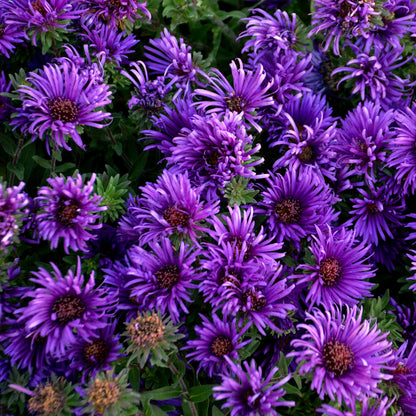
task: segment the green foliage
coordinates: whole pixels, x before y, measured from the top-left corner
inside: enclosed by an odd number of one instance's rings
[[[258,191],[247,187],[249,184],[249,179],[242,177],[238,177],[236,178],[232,178],[230,183],[226,185],[225,190],[224,197],[227,198],[228,202],[230,206],[239,205],[243,205],[257,202],[254,197],[257,195]]]

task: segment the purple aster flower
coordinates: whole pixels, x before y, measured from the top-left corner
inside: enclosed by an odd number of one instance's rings
[[[256,175],[253,168],[262,163],[265,159],[253,156],[260,150],[260,144],[254,145],[252,136],[247,134],[242,115],[233,111],[221,116],[213,113],[210,117],[195,115],[192,120],[192,130],[182,129],[178,136],[173,139],[172,155],[166,158],[171,171],[180,173],[189,172],[190,179],[194,186],[204,186],[203,196],[210,200],[216,200],[219,192],[223,193],[227,184],[235,177],[256,178],[264,177],[264,175]]]
[[[86,125],[99,128],[104,127],[100,122],[110,118],[110,114],[97,109],[111,102],[109,98],[111,92],[106,84],[97,84],[90,82],[80,74],[77,67],[68,63],[60,65],[47,65],[38,74],[31,72],[27,78],[28,85],[20,85],[17,91],[21,93],[23,105],[22,109],[18,109],[19,114],[11,123],[15,128],[19,126],[23,132],[30,132],[33,141],[37,138],[43,139],[46,135],[47,146],[49,150],[49,141],[52,140],[52,146],[62,147],[70,151],[72,148],[66,143],[70,137],[79,147],[86,149],[77,130],[78,126]]]
[[[230,243],[235,253],[234,257],[238,257],[240,252],[245,263],[252,261],[260,265],[269,265],[276,266],[276,261],[285,255],[281,252],[282,244],[274,242],[272,237],[267,239],[262,226],[258,232],[254,232],[255,224],[253,216],[254,212],[252,207],[246,209],[242,209],[236,204],[234,208],[228,207],[229,216],[223,215],[220,217],[214,217],[209,222],[213,225],[214,230],[209,231],[210,236],[215,239],[215,243],[208,243],[207,245],[218,252],[223,252],[223,243]]]
[[[58,32],[65,33],[70,23],[80,17],[81,11],[78,7],[76,1],[72,0],[16,0],[10,2],[6,1],[1,2],[5,9],[5,20],[8,25],[13,25],[23,32],[28,34],[25,36],[31,36],[33,45],[37,46],[38,33],[41,39],[47,33],[49,34]]]
[[[245,31],[241,32],[239,39],[246,37],[252,37],[245,44],[242,52],[249,51],[252,47],[255,54],[264,49],[278,53],[282,51],[284,53],[299,46],[300,37],[299,36],[300,27],[297,23],[296,18],[296,13],[289,16],[287,12],[279,9],[274,12],[273,16],[261,9],[254,9],[250,11],[255,15],[242,20],[247,22]]]
[[[121,346],[119,343],[119,335],[115,333],[116,320],[111,323],[107,323],[104,327],[99,329],[91,336],[89,340],[78,338],[74,344],[72,344],[68,354],[69,366],[70,370],[78,370],[82,375],[83,383],[89,377],[93,378],[100,371],[104,371],[112,369],[111,364],[123,356],[120,352]]]
[[[36,336],[46,337],[46,352],[57,357],[63,356],[66,348],[75,344],[79,338],[89,340],[99,328],[107,327],[107,321],[112,315],[111,311],[114,307],[114,299],[107,295],[103,289],[96,289],[93,271],[87,283],[81,273],[81,263],[78,256],[77,270],[75,274],[70,269],[64,277],[55,264],[51,262],[52,273],[41,267],[38,272],[33,272],[36,278],[31,279],[38,287],[26,293],[25,297],[32,298],[27,306],[19,310],[20,316],[18,323],[23,322],[27,331],[32,333]]]
[[[141,232],[140,241],[143,245],[160,237],[174,234],[182,238],[188,238],[195,242],[198,237],[208,229],[200,223],[214,216],[218,211],[218,201],[207,204],[200,200],[200,188],[193,188],[188,178],[187,174],[173,174],[165,169],[155,184],[148,183],[143,187],[141,187],[142,194],[140,199],[141,205],[136,208],[132,208],[132,213],[140,222],[135,228]]]
[[[346,67],[340,67],[334,70],[332,75],[342,72],[347,72],[350,74],[343,76],[337,85],[352,78],[356,82],[352,94],[359,93],[362,101],[368,98],[381,104],[382,108],[387,110],[391,107],[400,107],[404,104],[403,97],[410,95],[410,80],[401,78],[392,72],[405,64],[411,59],[401,60],[404,47],[396,49],[380,48],[375,48],[373,56],[363,52],[357,47],[353,48],[357,58],[348,61]]]
[[[269,124],[269,147],[277,147],[281,156],[273,163],[273,169],[277,170],[283,167],[296,170],[301,165],[309,165],[317,167],[323,175],[335,181],[334,172],[335,168],[333,161],[335,155],[332,149],[332,145],[336,134],[336,121],[331,115],[332,111],[323,96],[310,93],[306,93],[301,96],[296,96],[284,103],[280,113],[276,118],[270,118]]]
[[[129,108],[132,109],[138,105],[147,115],[152,115],[160,111],[163,105],[165,96],[171,88],[171,85],[165,85],[165,80],[163,76],[159,77],[154,80],[149,80],[146,65],[141,61],[130,63],[130,66],[135,68],[131,70],[132,75],[122,69],[121,74],[128,78],[136,88],[137,93],[133,95],[128,104]]]
[[[9,98],[4,96],[0,95],[0,123],[8,119],[10,114],[14,111],[14,107],[12,106]],[[9,93],[13,82],[7,82],[4,71],[0,72],[0,93]],[[1,39],[0,41],[0,53],[1,51]],[[0,31],[1,33],[1,28]]]
[[[400,186],[401,193],[405,195],[414,194],[416,191],[416,155],[414,151],[416,142],[416,127],[414,121],[416,114],[416,105],[411,108],[407,107],[402,111],[397,112],[395,120],[397,121],[396,134],[389,142],[388,149],[392,151],[388,157],[387,166],[393,168],[394,178]]]
[[[337,139],[334,149],[337,154],[337,158],[339,166],[348,166],[351,170],[351,174],[364,175],[367,181],[375,181],[375,174],[379,168],[385,165],[387,157],[387,147],[394,134],[394,132],[391,126],[395,118],[395,114],[393,110],[383,111],[378,103],[366,101],[363,104],[359,103],[356,108],[349,112],[338,131]]]
[[[152,143],[147,145],[144,150],[155,148],[159,149],[164,155],[169,156],[172,154],[173,144],[173,139],[181,134],[182,128],[185,131],[192,131],[193,127],[192,119],[197,113],[194,105],[192,105],[192,101],[187,97],[183,98],[177,98],[172,102],[173,108],[166,105],[164,107],[164,113],[152,116],[153,125],[159,129],[157,130],[144,130],[140,133],[145,135],[144,139],[146,139]]]
[[[18,186],[8,187],[4,184],[0,183],[0,250],[6,252],[8,246],[12,245],[13,239],[17,236],[20,225],[19,222],[23,215],[27,213],[25,207],[29,202],[28,195],[21,191],[25,185],[23,181]]]
[[[249,123],[260,132],[261,126],[256,122],[260,116],[251,114],[257,109],[273,105],[273,100],[270,89],[272,85],[272,80],[266,83],[265,80],[267,75],[260,63],[254,71],[245,70],[242,61],[237,58],[239,69],[233,60],[230,65],[233,81],[233,85],[231,85],[221,72],[214,68],[210,77],[210,85],[214,91],[203,89],[195,89],[194,96],[199,96],[206,97],[206,101],[197,101],[196,106],[208,114],[213,113],[224,113],[227,111],[235,111],[238,113],[243,113],[243,119]]]
[[[180,90],[188,90],[189,82],[195,82],[199,84],[196,76],[201,75],[206,76],[203,71],[199,68],[194,60],[191,51],[193,48],[185,44],[184,40],[181,37],[178,42],[177,38],[171,34],[165,27],[159,39],[151,39],[149,43],[153,46],[145,46],[145,51],[144,56],[149,60],[145,63],[155,74],[162,75],[172,79],[176,84]]]
[[[354,231],[343,228],[333,231],[330,226],[325,229],[316,228],[316,237],[315,234],[309,248],[313,255],[314,265],[302,264],[297,267],[303,270],[308,274],[301,274],[299,284],[308,283],[306,301],[310,307],[322,305],[326,308],[330,308],[333,304],[341,304],[352,305],[356,304],[362,299],[372,296],[370,291],[374,284],[366,280],[375,277],[375,271],[368,262],[371,246],[357,240]]]
[[[102,54],[104,55],[106,62],[110,61],[115,62],[118,66],[127,60],[127,55],[133,53],[134,51],[133,47],[139,42],[133,34],[126,35],[125,31],[118,32],[114,26],[109,26],[104,24],[100,24],[91,29],[83,25],[83,30],[87,33],[81,35],[90,45],[94,50],[96,55],[100,56]]]
[[[334,211],[333,206],[337,199],[321,177],[310,168],[301,166],[298,170],[287,170],[284,176],[280,174],[271,174],[267,181],[269,186],[262,192],[263,200],[256,209],[257,213],[266,215],[270,232],[280,241],[286,240],[298,245],[301,239],[315,232],[315,225],[320,226],[336,220],[339,214]]]
[[[198,271],[194,264],[198,253],[182,241],[177,250],[167,237],[160,240],[160,244],[154,241],[149,242],[150,252],[138,246],[134,246],[127,252],[133,266],[127,269],[127,275],[129,279],[128,285],[131,289],[131,295],[141,301],[141,310],[159,310],[163,315],[167,310],[175,324],[179,323],[181,313],[189,313],[186,303],[192,303],[190,291],[198,286],[191,282],[198,279]]]
[[[185,348],[194,350],[186,355],[189,361],[199,361],[198,372],[202,369],[211,377],[227,371],[228,365],[226,359],[228,357],[235,360],[239,360],[238,350],[251,342],[251,338],[244,341],[240,340],[248,328],[248,324],[242,329],[236,319],[230,320],[224,319],[220,319],[216,314],[212,314],[212,322],[200,313],[202,321],[202,325],[196,325],[195,328],[197,339],[188,341]]]
[[[8,24],[5,22],[6,12],[9,6],[9,2],[4,1],[0,2],[0,53],[6,57],[6,58],[10,58],[10,53],[14,53],[16,47],[15,43],[22,43],[24,37],[26,37],[25,31],[23,31],[17,26],[13,24]]]
[[[362,195],[358,198],[351,198],[353,206],[350,212],[351,218],[345,223],[346,227],[353,223],[358,237],[362,237],[365,242],[373,244],[377,247],[382,241],[386,241],[389,238],[394,239],[393,231],[400,226],[404,216],[405,203],[403,199],[393,194],[383,185],[378,188],[367,190],[362,188],[358,188],[358,192]]]
[[[81,3],[86,5],[86,14],[87,19],[95,21],[100,21],[106,25],[109,25],[114,27],[118,26],[124,28],[126,20],[133,22],[139,18],[145,17],[149,20],[151,19],[151,15],[146,7],[147,1],[141,2],[137,0],[115,0],[111,1],[107,0],[80,0]],[[91,13],[91,17],[87,15]]]
[[[69,254],[69,249],[87,251],[87,246],[86,242],[94,236],[88,230],[101,228],[102,224],[96,224],[101,215],[93,213],[107,209],[99,205],[102,198],[95,194],[91,196],[96,175],[94,173],[90,179],[84,186],[82,177],[79,173],[76,178],[66,177],[47,178],[50,187],[44,186],[38,192],[38,197],[34,199],[39,202],[40,210],[36,217],[37,224],[40,237],[51,242],[51,249],[55,249],[62,238],[65,252]]]
[[[396,318],[396,322],[400,325],[403,330],[402,335],[404,339],[408,341],[409,345],[413,345],[416,344],[416,302],[413,302],[410,307],[406,305],[401,303],[397,303],[393,298],[390,298],[390,303],[395,309],[395,311],[391,312]]]
[[[327,393],[332,400],[337,400],[340,405],[343,400],[348,404],[367,395],[375,396],[382,392],[377,386],[383,380],[388,380],[392,378],[391,374],[383,373],[383,370],[389,368],[387,362],[392,355],[391,344],[387,339],[387,333],[383,333],[378,329],[376,322],[372,325],[370,320],[362,320],[362,309],[347,306],[345,315],[339,307],[332,308],[323,312],[315,308],[311,314],[306,313],[309,324],[298,324],[298,330],[302,329],[306,332],[298,339],[293,340],[292,344],[297,350],[288,355],[295,356],[301,365],[299,369],[300,374],[313,373],[311,388],[317,392],[322,400]]]
[[[309,37],[322,32],[325,38],[323,46],[325,52],[328,48],[333,40],[333,51],[336,55],[340,55],[340,40],[343,38],[349,39],[361,36],[367,39],[371,24],[371,19],[375,17],[379,14],[374,1],[367,1],[359,2],[352,0],[314,0],[315,11],[312,15],[312,21],[311,23],[313,27],[309,34]]]
[[[242,365],[236,364],[226,357],[226,360],[229,367],[229,374],[222,376],[222,384],[213,388],[215,400],[226,400],[221,408],[231,408],[230,412],[230,416],[252,416],[257,415],[280,416],[275,407],[290,407],[295,406],[295,402],[280,400],[286,393],[282,386],[292,377],[288,375],[277,382],[272,380],[279,368],[275,366],[267,375],[263,376],[263,369],[257,366],[253,359],[249,365],[245,360]]]

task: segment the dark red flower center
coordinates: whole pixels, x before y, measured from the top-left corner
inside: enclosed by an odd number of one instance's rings
[[[158,271],[154,273],[158,284],[160,288],[165,289],[170,289],[179,281],[180,277],[180,272],[178,266],[174,265],[165,266]]]
[[[228,337],[224,336],[217,336],[212,342],[210,346],[210,349],[211,353],[217,357],[222,357],[227,354],[228,354],[233,350],[233,346],[231,341]]]
[[[259,293],[258,291],[254,291],[251,289],[246,293],[244,295],[245,301],[246,303],[249,299],[251,304],[250,309],[252,311],[258,311],[262,309],[266,306],[267,302],[266,298]]]
[[[392,371],[393,374],[402,375],[407,375],[411,373],[411,369],[405,365],[401,364],[398,364],[396,368]]]
[[[83,348],[83,354],[84,358],[90,365],[101,364],[105,363],[108,357],[110,348],[104,340],[98,339],[90,343],[86,344]]]
[[[339,16],[343,19],[349,14],[351,10],[351,6],[348,1],[349,0],[344,0],[342,4],[340,5]]]
[[[55,120],[58,120],[64,122],[75,122],[78,117],[78,108],[75,102],[67,98],[57,97],[59,98],[50,99],[47,104],[50,112],[51,117]]]
[[[219,284],[224,284],[227,282],[229,282],[238,287],[240,286],[240,280],[239,282],[240,274],[238,271],[233,268],[229,268],[228,271],[221,269],[218,274]]]
[[[56,299],[52,306],[52,312],[56,314],[58,322],[64,325],[76,319],[81,318],[86,309],[86,308],[83,302],[79,297],[72,295],[65,295]]]
[[[364,153],[367,154],[368,147],[366,143],[364,143],[366,142],[360,139],[359,139],[357,140],[356,141],[357,145],[360,150]]]
[[[376,203],[371,203],[367,205],[367,211],[373,214],[380,212],[380,211]]]
[[[61,199],[58,204],[58,210],[56,214],[56,218],[59,223],[65,226],[69,226],[72,222],[78,215],[78,211],[79,207],[77,201],[72,199],[70,200],[65,199]]]
[[[243,111],[246,103],[244,99],[240,96],[231,95],[225,98],[227,107],[232,111],[235,111],[239,113]]]
[[[219,163],[219,158],[220,156],[218,151],[212,151],[214,152],[210,152],[206,158],[208,165],[215,167],[217,167]]]
[[[342,267],[338,259],[334,257],[329,257],[324,260],[320,263],[320,267],[319,272],[325,286],[331,286],[335,285],[342,275]]]
[[[285,199],[276,203],[275,211],[278,216],[280,221],[285,224],[293,224],[298,223],[302,210],[301,205],[299,201],[295,199]]]
[[[5,31],[5,28],[1,26],[0,27],[0,36],[4,35]]]
[[[190,217],[189,215],[185,213],[180,210],[180,207],[170,206],[163,211],[163,217],[169,224],[169,225],[173,227],[184,226],[188,224]]]
[[[311,146],[310,145],[306,145],[308,146],[303,147],[302,151],[298,156],[298,157],[302,162],[306,163],[311,161],[313,157],[313,150]]]
[[[107,5],[108,5],[110,9],[120,9],[122,6],[121,0],[107,0]]]
[[[35,0],[32,4],[33,9],[38,12],[44,17],[46,16],[47,12],[42,4],[40,0]]]
[[[354,354],[350,346],[336,340],[332,340],[324,344],[322,354],[325,368],[333,373],[337,376],[341,376],[351,369],[354,363]]]

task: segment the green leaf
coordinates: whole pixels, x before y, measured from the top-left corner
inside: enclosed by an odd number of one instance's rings
[[[142,407],[144,407],[144,411],[146,415],[147,416],[167,416],[167,413],[161,409],[157,406],[147,403],[147,404]]]
[[[202,402],[208,399],[212,394],[212,388],[216,385],[214,384],[210,384],[208,385],[202,385],[191,387],[189,390],[189,396],[190,394],[189,400],[192,402],[197,403]]]
[[[241,361],[247,360],[256,350],[260,343],[260,341],[259,340],[255,340],[253,339],[248,345],[242,348],[242,350],[240,350],[239,357]]]
[[[24,177],[24,166],[19,165],[15,167],[12,166],[10,162],[7,166],[7,169],[11,172],[13,172],[20,181],[22,181]]]
[[[146,401],[148,402],[151,400],[165,400],[179,397],[181,394],[181,390],[182,389],[169,386],[167,386],[155,390],[145,391],[147,392],[142,392],[141,395],[142,401]]]
[[[76,165],[75,164],[71,162],[66,162],[68,163],[65,163],[56,167],[55,168],[55,172],[63,172],[72,169],[74,169]]]
[[[219,408],[214,405],[212,408],[212,416],[224,416],[224,414]]]
[[[35,155],[31,157],[35,162],[36,163],[42,167],[46,169],[50,169],[51,167],[51,162],[39,156]]]
[[[138,391],[140,390],[140,371],[138,367],[136,366],[132,366],[129,371],[129,376],[128,374],[129,381],[133,389],[133,390]]]

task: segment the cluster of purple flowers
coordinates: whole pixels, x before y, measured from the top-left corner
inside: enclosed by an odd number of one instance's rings
[[[29,396],[25,404],[13,405],[23,414],[198,414],[200,402],[214,414],[276,416],[282,415],[375,416],[416,414],[416,303],[406,301],[416,290],[415,215],[412,204],[416,189],[416,150],[414,58],[406,44],[416,37],[416,2],[409,0],[312,0],[311,27],[304,25],[297,14],[279,9],[291,1],[264,2],[265,8],[252,9],[237,40],[243,44],[240,55],[220,69],[208,66],[187,41],[165,28],[158,37],[147,41],[138,60],[138,27],[152,17],[147,4],[136,0],[0,0],[0,59],[7,63],[23,45],[56,54],[20,76],[0,76],[0,119],[11,138],[23,137],[11,152],[4,140],[5,154],[12,155],[10,184],[0,183],[0,395],[23,393]],[[98,131],[104,132],[126,164],[132,185],[107,164],[105,174],[83,172],[80,160],[97,148]],[[46,159],[31,155],[46,171],[38,183],[15,167],[25,145],[35,150],[41,140],[46,143]],[[139,181],[143,158],[156,153],[160,160],[159,175]],[[140,155],[132,162],[122,150],[124,128]],[[69,167],[78,169],[71,175],[63,175]]]

